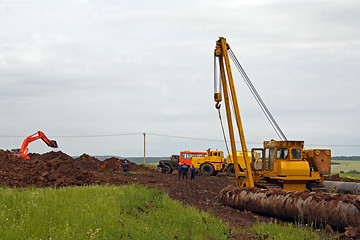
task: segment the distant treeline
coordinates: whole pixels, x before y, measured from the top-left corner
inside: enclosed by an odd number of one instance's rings
[[[168,157],[146,157],[145,160],[146,163],[159,163],[160,160],[167,158],[170,158]],[[127,159],[132,162],[137,163],[144,163],[144,158],[142,157],[124,157]]]
[[[360,161],[360,156],[337,156],[333,157],[332,155],[331,159],[334,160],[347,160]]]

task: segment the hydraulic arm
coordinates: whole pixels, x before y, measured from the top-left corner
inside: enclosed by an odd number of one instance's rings
[[[24,159],[29,159],[31,158],[27,155],[28,149],[28,144],[39,139],[42,139],[49,147],[56,148],[58,147],[57,143],[55,140],[51,140],[47,138],[43,132],[39,131],[29,136],[24,140],[22,145],[18,153],[14,154],[15,155],[16,155],[23,158]]]

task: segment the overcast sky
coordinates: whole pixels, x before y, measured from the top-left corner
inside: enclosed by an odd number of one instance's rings
[[[360,155],[360,81],[360,1],[315,0],[293,1],[286,0],[216,1],[206,0],[158,1],[140,0],[126,1],[74,0],[62,1],[34,0],[30,1],[0,0],[0,106],[2,110],[0,121],[0,149],[19,148],[25,137],[39,130],[58,142],[60,150],[70,155],[79,155],[83,153],[94,155],[143,156],[143,133],[146,133],[146,156],[166,156],[184,150],[203,151],[208,148],[225,150],[220,124],[213,100],[213,51],[219,36],[226,37],[227,41],[288,139],[305,141],[305,148],[330,148],[333,156],[346,155]],[[263,140],[279,139],[233,66],[233,68],[241,114],[248,148],[261,146]],[[45,153],[51,150],[40,140],[29,145],[29,152]]]

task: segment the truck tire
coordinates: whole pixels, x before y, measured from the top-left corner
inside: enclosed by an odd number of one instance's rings
[[[201,172],[203,175],[212,176],[215,174],[215,170],[213,166],[213,165],[210,164],[210,163],[206,163],[202,165],[200,171],[201,169]]]
[[[227,175],[230,177],[235,177],[235,170],[234,165],[230,165],[227,169]]]
[[[235,177],[235,168],[233,164],[231,165],[227,168],[227,175],[230,177]],[[245,171],[239,166],[240,171],[243,172]]]
[[[174,171],[173,170],[170,165],[165,165],[165,172],[166,174],[170,174]]]

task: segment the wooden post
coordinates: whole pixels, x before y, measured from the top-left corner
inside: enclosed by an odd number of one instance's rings
[[[145,149],[146,151],[145,145],[146,147],[145,143],[146,143],[145,139],[146,133],[145,132],[143,133],[144,137],[144,165],[146,162],[145,158],[146,154],[146,152]]]

